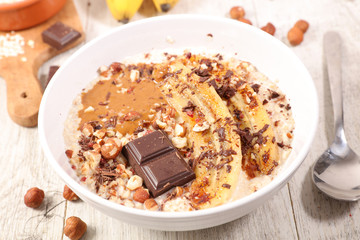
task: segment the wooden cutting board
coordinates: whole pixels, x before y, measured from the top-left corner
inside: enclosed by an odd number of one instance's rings
[[[53,17],[47,21],[39,25],[25,30],[15,32],[24,38],[25,43],[24,48],[24,53],[14,57],[5,57],[0,60],[0,75],[5,79],[7,87],[7,107],[9,115],[14,122],[22,126],[29,127],[33,127],[37,126],[39,107],[43,92],[43,90],[37,78],[39,69],[42,64],[51,58],[76,46],[86,38],[79,18],[76,9],[72,0],[68,0],[63,9]],[[81,33],[81,37],[61,50],[57,50],[42,41],[41,34],[42,32],[57,21],[61,21],[65,24],[70,26]],[[33,48],[26,43],[31,39],[35,43]],[[7,34],[0,31],[0,35]]]

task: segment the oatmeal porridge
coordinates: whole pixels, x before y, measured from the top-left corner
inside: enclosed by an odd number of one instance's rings
[[[75,100],[66,122],[64,135],[67,146],[66,153],[73,168],[82,183],[103,198],[130,207],[155,211],[192,211],[214,207],[247,196],[269,183],[277,174],[290,152],[294,126],[290,104],[277,85],[258,71],[252,64],[224,54],[208,54],[196,53],[188,51],[173,53],[156,51],[134,57],[99,68],[99,77],[83,90]],[[145,161],[151,162],[153,167],[143,166]],[[156,150],[164,141],[169,143]],[[160,142],[152,136],[158,136]],[[141,144],[148,147],[136,147]]]

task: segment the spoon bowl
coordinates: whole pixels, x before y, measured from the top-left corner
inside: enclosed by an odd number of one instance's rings
[[[339,35],[334,32],[327,32],[324,37],[324,45],[327,65],[328,69],[330,86],[334,110],[335,130],[336,132],[334,141],[331,145],[318,159],[313,166],[312,171],[312,179],[315,185],[323,192],[329,196],[338,200],[355,201],[360,199],[360,158],[348,145],[343,126],[342,84],[341,79],[341,40]]]
[[[330,148],[323,153],[314,165],[312,171],[313,183],[323,192],[331,197],[339,200],[354,201],[360,199],[360,157],[346,144],[339,146],[338,143],[333,143]]]

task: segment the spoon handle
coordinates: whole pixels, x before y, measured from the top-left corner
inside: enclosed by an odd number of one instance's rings
[[[324,47],[328,74],[330,85],[333,107],[334,114],[335,130],[335,142],[346,141],[343,126],[343,107],[342,88],[341,65],[341,39],[338,33],[334,32],[326,32],[324,38]]]

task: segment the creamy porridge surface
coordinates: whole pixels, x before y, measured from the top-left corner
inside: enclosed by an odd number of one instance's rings
[[[289,102],[277,85],[262,74],[250,63],[240,60],[235,55],[200,53],[188,50],[180,51],[156,51],[136,56],[99,68],[99,77],[91,82],[75,100],[65,124],[64,137],[67,145],[66,152],[71,165],[82,183],[103,198],[130,207],[155,211],[190,211],[214,207],[246,196],[256,191],[274,179],[291,150],[291,142],[293,137],[294,123]],[[157,130],[163,130],[187,163],[195,171],[196,179],[182,186],[178,186],[155,198],[150,194],[144,183],[121,153],[122,147],[132,140],[142,137]]]

